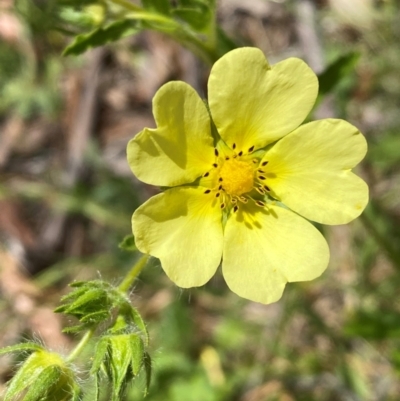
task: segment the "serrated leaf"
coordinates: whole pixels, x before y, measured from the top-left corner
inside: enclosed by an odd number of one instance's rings
[[[117,40],[123,37],[134,34],[140,31],[140,27],[131,20],[124,19],[113,22],[106,26],[100,27],[88,33],[76,36],[72,43],[66,47],[63,53],[64,56],[71,55],[78,55],[91,48],[98,47]]]
[[[137,251],[137,248],[135,244],[135,239],[133,235],[128,235],[124,237],[124,238],[120,243],[118,246],[120,249],[127,251],[133,252]]]
[[[6,347],[0,349],[0,355],[8,353],[26,351],[33,351],[31,352],[39,351],[44,349],[41,345],[31,342],[25,342],[27,343],[23,343],[10,346]]]
[[[318,76],[319,84],[319,96],[323,96],[332,91],[334,87],[338,85],[342,79],[352,71],[357,63],[360,57],[360,53],[356,52],[352,52],[341,56],[333,62]]]
[[[148,10],[157,12],[165,15],[169,15],[170,13],[170,4],[169,0],[142,0],[143,7]]]

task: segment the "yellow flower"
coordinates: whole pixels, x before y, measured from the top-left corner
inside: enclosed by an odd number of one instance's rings
[[[145,183],[169,188],[147,201],[134,212],[132,223],[138,249],[159,258],[163,268],[170,279],[183,288],[203,285],[211,278],[221,262],[224,277],[231,290],[243,297],[262,303],[270,303],[279,299],[287,282],[313,280],[325,270],[329,259],[329,249],[322,235],[307,219],[324,224],[344,224],[359,216],[368,202],[368,189],[366,183],[350,171],[365,155],[367,147],[364,137],[354,126],[342,120],[326,119],[301,125],[314,104],[318,90],[317,77],[301,59],[291,58],[270,66],[260,50],[253,48],[240,48],[225,54],[212,68],[208,84],[209,113],[205,104],[190,86],[182,82],[170,82],[160,88],[153,100],[153,112],[158,128],[145,129],[128,144],[128,160],[134,174]]]

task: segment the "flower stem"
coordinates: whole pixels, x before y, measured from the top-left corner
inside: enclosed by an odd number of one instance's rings
[[[78,357],[92,337],[95,331],[96,327],[92,328],[86,332],[79,342],[75,347],[70,353],[66,359],[67,362],[71,362]]]
[[[142,256],[136,263],[128,273],[125,277],[121,283],[118,288],[121,292],[127,292],[130,288],[136,278],[140,273],[146,264],[149,258],[149,255],[142,255]]]
[[[134,4],[127,0],[111,0],[112,3],[119,5],[129,10],[134,11],[143,11],[143,9],[141,7]]]

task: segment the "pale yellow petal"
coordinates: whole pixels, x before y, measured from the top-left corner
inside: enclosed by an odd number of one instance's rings
[[[182,187],[170,189],[153,197],[136,210],[132,219],[132,225],[136,245],[141,252],[154,256],[160,259],[162,267],[171,280],[181,287],[185,288],[203,285],[212,277],[221,261],[223,240],[223,233],[221,220],[222,216],[220,205],[212,194],[204,194],[204,189],[193,187]]]
[[[343,120],[331,119],[326,119],[305,124],[278,142],[265,156],[263,160],[269,162],[265,168],[267,186],[271,188],[273,194],[287,206],[308,219],[325,224],[343,224],[347,223],[360,215],[368,202],[368,187],[364,181],[350,171],[366,155],[367,145],[364,137],[357,128]]]
[[[240,206],[239,211],[229,217],[225,229],[223,259],[222,265],[224,278],[232,291],[245,298],[267,304],[277,301],[281,297],[286,282],[303,281],[311,280],[319,276],[325,269],[329,260],[329,249],[325,240],[320,233],[313,225],[291,211],[277,206],[271,205],[264,209],[250,204]]]
[[[165,84],[156,94],[153,100],[153,112],[158,128],[154,129],[145,129],[129,142],[127,150],[129,164],[133,172],[140,180],[149,184],[163,186],[174,186],[186,183],[190,183],[211,168],[214,158],[213,140],[210,129],[210,119],[205,105],[193,88],[183,82],[176,81]]]
[[[301,59],[291,58],[270,66],[261,50],[254,48],[239,48],[228,53],[216,62],[211,71],[208,86],[208,98],[212,117],[221,136],[229,146],[236,144],[236,150],[245,152],[253,146],[257,149],[275,141],[292,131],[302,123],[310,111],[315,101],[318,90],[318,81],[316,75]]]

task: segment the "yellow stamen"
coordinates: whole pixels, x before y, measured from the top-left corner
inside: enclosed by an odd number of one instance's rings
[[[225,161],[222,166],[219,173],[223,183],[223,189],[229,194],[235,196],[239,196],[252,190],[254,183],[254,166],[249,162],[235,159],[231,159]]]

